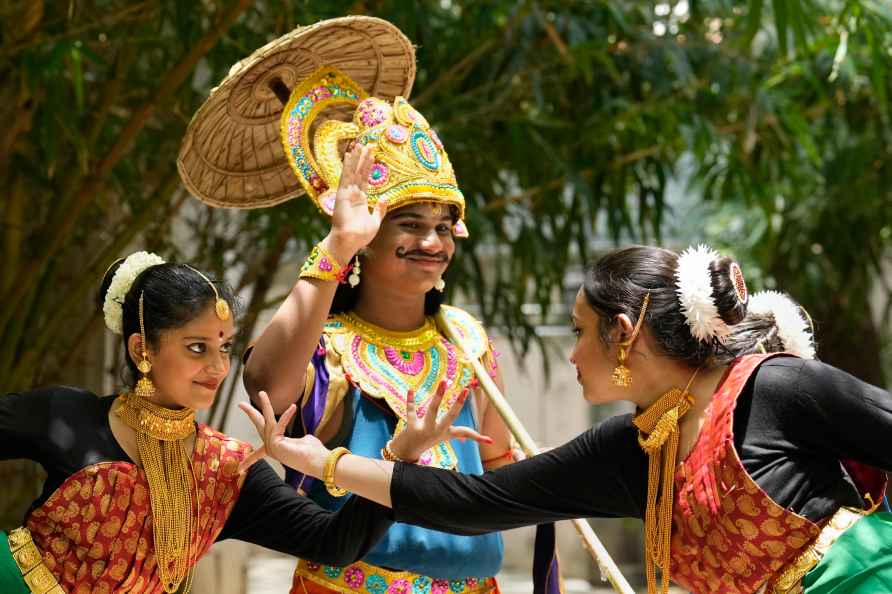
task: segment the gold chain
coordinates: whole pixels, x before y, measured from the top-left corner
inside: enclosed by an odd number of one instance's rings
[[[116,412],[123,422],[136,431],[137,444],[140,460],[148,482],[152,515],[156,562],[164,591],[168,593],[176,593],[185,579],[182,591],[188,593],[192,585],[193,550],[194,530],[197,526],[198,501],[191,458],[185,446],[185,439],[195,433],[194,411],[190,409],[173,410],[164,408],[131,394],[123,394],[118,398]]]
[[[671,534],[674,488],[674,475],[679,443],[678,423],[682,416],[689,411],[694,401],[693,397],[688,391],[700,369],[696,369],[683,390],[674,388],[663,395],[646,410],[635,416],[634,423],[639,430],[638,437],[639,445],[649,458],[645,527],[645,560],[649,594],[656,594],[656,566],[662,569],[661,592],[666,594],[669,587]],[[662,482],[662,490],[658,503],[656,498]]]

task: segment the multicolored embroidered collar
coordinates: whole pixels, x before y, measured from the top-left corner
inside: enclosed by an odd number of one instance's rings
[[[464,340],[461,351],[441,334],[433,318],[427,318],[421,328],[406,332],[394,332],[372,324],[351,313],[338,314],[328,321],[324,329],[330,347],[340,356],[342,368],[352,383],[370,396],[384,400],[399,418],[396,433],[402,431],[406,424],[406,394],[410,389],[415,391],[415,406],[419,414],[425,414],[440,382],[446,380],[448,387],[437,414],[445,414],[464,388],[470,386],[474,377],[473,369],[467,357],[480,357],[489,348],[486,335],[479,323],[467,313],[457,308],[447,308],[445,312]],[[443,442],[423,456],[419,463],[454,469],[457,459],[448,442]]]

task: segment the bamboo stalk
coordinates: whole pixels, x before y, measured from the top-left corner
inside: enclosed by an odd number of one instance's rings
[[[537,455],[540,451],[532,438],[479,360],[475,358],[469,358],[478,379],[494,406],[525,453],[529,456]],[[583,545],[597,564],[602,576],[607,578],[618,594],[636,594],[586,520],[582,519],[573,519],[572,523],[579,534]],[[446,316],[441,311],[437,316],[438,325],[452,343],[465,352],[460,336],[455,332]]]

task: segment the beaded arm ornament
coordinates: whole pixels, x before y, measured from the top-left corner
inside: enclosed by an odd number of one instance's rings
[[[298,278],[313,278],[325,281],[335,280],[340,283],[345,283],[348,275],[353,267],[352,264],[344,265],[340,264],[321,244],[316,244],[313,248],[310,254],[303,264]]]

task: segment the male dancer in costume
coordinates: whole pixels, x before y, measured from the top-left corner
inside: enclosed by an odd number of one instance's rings
[[[477,320],[460,309],[443,306],[444,273],[455,251],[454,238],[468,236],[463,221],[465,203],[443,145],[424,117],[402,97],[387,101],[367,96],[363,88],[338,69],[323,66],[295,87],[283,113],[281,130],[286,154],[308,195],[332,220],[331,232],[312,250],[291,293],[246,356],[245,384],[253,399],[261,389],[268,392],[278,415],[297,402],[299,413],[291,426],[290,435],[314,434],[330,446],[343,446],[363,455],[473,473],[500,466],[512,461],[510,433],[495,410],[477,391],[467,400],[456,423],[479,430],[492,440],[480,446],[472,441],[445,440],[427,451],[402,451],[392,439],[419,415],[439,413],[430,406],[438,385],[446,383],[439,414],[476,386],[470,358],[482,358],[497,382],[501,383],[487,335]],[[457,536],[406,525],[395,525],[364,559],[347,567],[324,566],[301,560],[296,569],[292,592],[420,592],[487,593],[499,591],[494,577],[502,562],[503,546],[499,535]],[[286,479],[328,509],[337,509],[344,501],[313,479],[289,470]],[[463,337],[460,347],[447,340],[434,317],[445,315]],[[352,121],[325,120],[319,114],[338,105],[355,110]],[[342,166],[338,143],[347,140],[350,147]],[[455,428],[453,437],[470,434]]]

